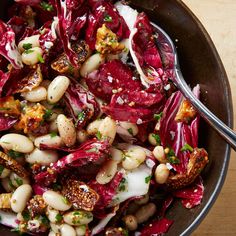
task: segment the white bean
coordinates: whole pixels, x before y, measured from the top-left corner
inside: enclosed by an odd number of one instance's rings
[[[20,186],[15,190],[15,191],[12,196],[10,201],[11,203],[11,208],[14,212],[18,213],[23,211],[25,209],[26,205],[32,194],[32,189],[30,185],[28,184],[24,184]]]
[[[17,217],[16,215],[17,219],[17,220],[22,221],[24,221],[24,218],[21,212],[17,213]]]
[[[58,131],[57,120],[55,120],[51,121],[51,123],[49,125],[49,131],[52,132],[56,132],[57,134]]]
[[[136,217],[132,215],[126,215],[123,219],[123,220],[125,224],[128,229],[128,230],[133,231],[137,229],[138,227],[138,225]]]
[[[107,139],[108,140],[110,144],[112,144],[115,138],[116,134],[117,127],[116,126],[116,122],[112,119],[110,117],[106,117],[102,122],[101,125],[100,125],[98,130],[101,134],[103,139]]]
[[[88,125],[86,130],[87,130],[88,135],[95,135],[98,131],[101,124],[103,120],[104,119],[98,119],[96,120],[95,120]]]
[[[150,133],[148,136],[148,140],[150,144],[154,146],[158,145],[157,141],[154,137],[155,134],[154,133]]]
[[[54,191],[50,190],[49,190],[45,192],[44,191],[43,197],[44,201],[50,206],[55,209],[61,211],[65,211],[70,209],[71,208],[71,204],[67,201],[65,197],[64,197],[60,194]]]
[[[123,157],[123,152],[120,150],[114,147],[111,147],[110,150],[111,155],[112,159],[113,160],[117,162],[118,163],[120,163],[122,161]]]
[[[128,131],[128,132],[134,136],[136,136],[138,133],[138,126],[135,124],[128,122],[119,122],[121,127],[122,127]]]
[[[40,144],[44,144],[49,146],[52,147],[59,147],[63,146],[64,143],[63,142],[61,137],[57,135],[55,136],[53,136],[49,134],[41,136],[40,136],[35,139],[34,144],[37,148],[40,148]]]
[[[110,182],[113,178],[115,175],[117,171],[117,162],[113,160],[107,160],[100,169],[96,176],[96,181],[100,184],[106,184]]]
[[[76,232],[74,228],[71,226],[67,224],[62,224],[60,228],[60,230],[61,236],[76,236]]]
[[[55,232],[54,231],[50,231],[48,235],[49,236],[57,236]]]
[[[39,102],[45,100],[46,100],[47,96],[47,91],[44,87],[40,86],[28,92],[25,92],[21,94],[27,101],[32,102]]]
[[[43,53],[42,49],[39,47],[35,47],[31,49],[23,52],[22,55],[22,62],[27,65],[33,65],[37,64],[40,60],[41,56],[42,58]]]
[[[165,164],[160,164],[156,167],[155,174],[155,179],[158,184],[162,184],[166,183],[167,180],[169,176],[170,171],[169,170]]]
[[[57,76],[57,77],[53,79],[53,80],[50,84],[48,88],[47,100],[48,102],[53,104],[59,101],[63,96],[69,86],[70,82],[70,80],[65,76]]]
[[[153,151],[153,154],[156,159],[161,163],[165,163],[167,162],[164,149],[163,146],[156,146]]]
[[[56,162],[58,159],[58,153],[56,151],[46,150],[41,150],[37,148],[35,148],[31,153],[25,156],[27,162],[31,164],[33,164],[37,163],[45,166],[49,166],[52,163]]]
[[[96,54],[95,54],[91,56],[85,61],[80,70],[80,73],[82,77],[85,77],[90,73],[94,71],[99,68],[100,65],[105,62],[105,58],[100,54],[98,53]]]
[[[153,203],[149,203],[143,206],[135,213],[135,218],[136,216],[137,221],[139,224],[144,222],[148,220],[149,218],[155,214],[156,210],[156,205]]]
[[[57,223],[57,216],[59,213],[59,211],[54,209],[50,207],[47,207],[47,209],[46,214],[48,218],[51,223]]]
[[[16,173],[12,172],[11,171],[10,178],[11,182],[16,188],[24,184],[30,184],[30,181],[28,177],[23,178],[17,175]]]
[[[132,170],[136,168],[145,161],[146,157],[146,154],[144,150],[140,147],[132,147],[125,152],[124,159],[122,162],[122,166],[127,170]]]
[[[1,173],[0,176],[1,180],[3,178],[5,178],[9,176],[11,171],[9,169],[5,168],[4,168]]]
[[[82,130],[77,131],[77,140],[80,144],[81,143],[85,142],[88,138],[87,132],[86,131],[82,129]]]
[[[28,43],[31,48],[38,47],[40,46],[39,39],[40,35],[32,35],[34,36],[27,37],[23,39],[23,40],[19,42],[18,47],[18,48],[21,53],[25,50],[24,46],[29,46],[27,45]]]
[[[12,185],[9,177],[1,179],[1,183],[6,192],[12,192],[14,190],[14,186]]]
[[[64,221],[68,224],[74,226],[85,225],[90,223],[93,219],[93,214],[91,212],[87,212],[82,210],[76,210],[78,211],[74,211],[66,213],[63,217]]]
[[[10,133],[10,134],[3,135],[0,140],[0,144],[2,147],[3,148],[8,150],[12,150],[23,153],[28,153],[32,152],[34,147],[32,141],[27,137],[23,135],[14,133]]]
[[[71,119],[68,119],[65,115],[61,114],[57,116],[57,123],[58,129],[60,136],[67,147],[70,147],[74,145],[76,141],[76,130],[74,125]]]
[[[77,236],[84,236],[86,233],[86,225],[83,225],[75,227],[76,235]]]
[[[62,225],[58,224],[50,223],[50,227],[52,231],[56,234],[60,235],[60,226]]]

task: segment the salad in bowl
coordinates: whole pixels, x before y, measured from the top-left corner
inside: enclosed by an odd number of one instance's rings
[[[190,209],[200,204],[204,193],[204,187],[200,174],[208,162],[207,150],[198,146],[199,114],[172,82],[175,76],[172,67],[174,58],[168,47],[156,33],[147,15],[132,8],[125,1],[85,0],[57,0],[41,1],[15,0],[8,12],[8,21],[0,21],[0,132],[0,177],[1,181],[0,208],[1,223],[20,233],[24,233],[55,236],[112,235],[139,235],[144,236],[165,234],[174,222],[165,215],[175,199],[180,199],[183,207]],[[196,97],[200,98],[200,86],[196,85],[192,90]]]

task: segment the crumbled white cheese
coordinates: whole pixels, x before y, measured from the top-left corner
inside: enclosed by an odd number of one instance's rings
[[[163,88],[167,91],[170,89],[170,84],[168,84]]]
[[[113,77],[109,76],[107,78],[110,84],[111,83],[113,82]]]
[[[139,118],[136,123],[139,125],[143,123],[142,119]]]
[[[124,104],[124,100],[119,96],[117,99],[117,102],[119,105],[123,105]]]

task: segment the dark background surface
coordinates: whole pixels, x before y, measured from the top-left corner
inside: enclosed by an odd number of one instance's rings
[[[199,83],[202,89],[202,99],[209,108],[221,119],[227,124],[232,126],[232,104],[229,85],[224,69],[217,53],[211,41],[202,26],[189,10],[185,6],[181,1],[175,0],[139,0],[131,2],[141,10],[145,10],[153,21],[160,26],[170,35],[173,40],[178,39],[176,43],[183,73],[187,82],[193,86]],[[176,222],[170,229],[167,235],[174,235],[189,234],[197,225],[207,212],[214,201],[225,177],[229,158],[229,148],[208,125],[202,121],[200,131],[200,146],[205,148],[209,151],[210,162],[203,174],[205,189],[205,196],[201,205],[191,210],[183,209],[177,201],[168,213],[168,217]],[[6,5],[10,1],[0,0],[0,13],[2,19],[6,10]],[[4,227],[0,227],[0,236],[6,236],[16,235]]]

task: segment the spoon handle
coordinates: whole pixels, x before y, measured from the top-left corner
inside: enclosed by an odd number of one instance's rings
[[[182,73],[178,67],[176,67],[175,71],[177,84],[176,82],[176,84],[179,89],[188,100],[189,100],[199,113],[211,126],[213,128],[224,138],[226,142],[228,142],[235,151],[236,151],[236,133],[230,128],[226,125],[208,109],[201,101],[197,99],[185,81],[183,76]]]

